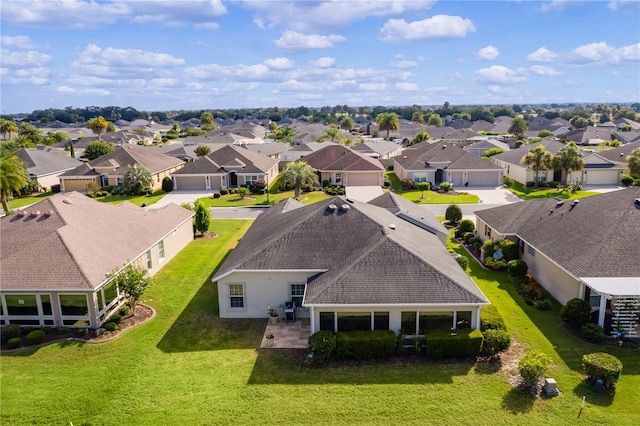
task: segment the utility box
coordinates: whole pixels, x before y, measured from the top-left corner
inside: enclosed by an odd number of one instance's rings
[[[544,382],[543,391],[546,396],[558,396],[559,394],[557,386],[557,383],[554,379],[550,378],[546,378]]]

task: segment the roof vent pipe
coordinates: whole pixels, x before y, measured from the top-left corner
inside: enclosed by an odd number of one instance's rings
[[[18,216],[23,217],[27,215],[29,213],[25,210],[21,210],[18,212]]]
[[[53,210],[49,210],[45,211],[44,215],[46,216],[44,217],[49,217],[54,214]]]
[[[40,215],[40,211],[36,210],[34,210],[33,212],[32,210],[31,217],[36,217]]]
[[[327,206],[328,210],[333,211],[337,210],[337,206],[334,204],[330,204]]]
[[[350,210],[351,207],[347,204],[342,204],[344,205],[341,205],[340,209],[345,212],[349,210]]]

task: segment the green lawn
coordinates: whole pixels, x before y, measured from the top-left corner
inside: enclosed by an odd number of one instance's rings
[[[267,194],[261,195],[250,194],[244,199],[240,199],[237,194],[224,195],[219,198],[215,198],[205,197],[200,199],[207,207],[232,207],[245,206],[268,205],[272,205],[289,198],[294,197],[294,191],[287,191],[285,192],[270,192],[269,199],[267,203]],[[322,191],[313,191],[315,192],[302,193],[300,201],[305,204],[309,204],[326,199],[330,197]]]
[[[525,200],[531,199],[552,198],[558,198],[566,200],[572,200],[597,195],[600,193],[593,191],[578,191],[574,194],[567,190],[566,191],[562,191],[555,188],[526,188],[520,182],[515,182],[513,186],[509,188],[512,193]]]
[[[417,204],[477,204],[480,198],[475,195],[460,195],[452,193],[443,193],[432,191],[426,191],[422,192],[417,190],[403,191],[401,181],[393,171],[384,172],[390,181],[392,191]]]
[[[96,200],[102,202],[110,204],[119,204],[125,201],[128,201],[139,206],[143,204],[150,205],[155,203],[165,196],[166,194],[163,190],[158,190],[149,195],[111,195],[104,197],[96,198]]]
[[[494,365],[473,362],[415,363],[350,363],[319,368],[309,367],[283,350],[257,349],[267,320],[219,320],[216,286],[209,281],[215,269],[247,229],[251,221],[213,220],[212,227],[219,238],[194,241],[160,271],[146,301],[157,310],[156,318],[108,343],[95,345],[66,342],[1,357],[1,425],[28,424],[139,424],[346,424],[350,425],[393,424],[527,425],[612,424],[639,424],[640,357],[638,351],[606,348],[622,359],[625,367],[614,399],[608,394],[596,395],[582,384],[578,367],[581,354],[603,348],[576,340],[559,324],[557,306],[550,312],[536,312],[521,302],[502,274],[485,272],[472,261],[470,270],[483,290],[501,312],[510,330],[523,344],[547,352],[555,361],[550,370],[564,394],[551,400],[534,399],[512,389],[505,377],[497,373]],[[587,405],[577,421],[582,395],[587,394]]]
[[[8,201],[8,205],[10,209],[14,210],[28,205],[33,204],[49,197],[53,194],[50,190],[49,192],[41,193],[22,197],[11,199],[13,200]]]

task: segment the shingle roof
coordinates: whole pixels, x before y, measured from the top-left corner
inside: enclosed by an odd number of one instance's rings
[[[202,158],[186,164],[183,168],[173,173],[173,175],[213,173],[226,173],[222,168],[231,166],[242,167],[241,173],[265,173],[280,161],[261,154],[256,153],[247,149],[231,145],[225,145]]]
[[[520,147],[494,156],[491,158],[503,161],[507,163],[524,166],[521,162],[522,158],[532,149],[540,145],[544,146],[548,153],[555,154],[566,145],[551,138],[547,138],[538,143],[523,145]]]
[[[82,162],[77,159],[34,148],[25,148],[17,151],[16,155],[27,164],[29,174],[38,177],[73,169],[82,164]]]
[[[432,214],[419,207],[414,203],[400,196],[389,191],[369,201],[368,204],[384,208],[399,217],[409,222],[428,230],[433,233],[440,233],[448,236],[449,232],[439,220]]]
[[[629,277],[640,276],[640,264],[638,260],[638,247],[640,247],[640,206],[634,204],[634,200],[640,197],[640,188],[629,188],[582,199],[572,209],[570,200],[556,208],[557,199],[531,200],[476,212],[476,216],[501,234],[515,234],[577,277]]]
[[[302,158],[302,160],[306,162],[312,167],[318,170],[345,171],[384,171],[385,169],[379,161],[342,145],[331,144]]]
[[[456,145],[445,142],[440,142],[431,144],[422,142],[404,151],[402,155],[394,158],[405,170],[423,170],[434,169],[428,163],[449,162],[447,169],[452,170],[478,169],[489,170],[501,170],[502,168],[485,160],[480,157],[462,149]]]
[[[598,154],[608,160],[621,163],[627,163],[626,157],[635,149],[640,148],[640,141],[636,142],[624,145],[611,149],[597,152]]]
[[[2,237],[2,250],[0,254],[0,279],[3,289],[93,289],[104,281],[106,274],[132,260],[193,216],[192,212],[173,204],[160,209],[147,211],[127,202],[117,206],[99,202],[77,192],[56,194],[28,208],[26,217],[17,213],[0,221]],[[33,211],[40,212],[35,218],[30,215]],[[50,210],[51,216],[45,215]]]
[[[261,214],[221,267],[214,280],[234,270],[294,269],[323,271],[308,283],[305,304],[336,304],[455,303],[484,304],[488,301],[474,283],[464,272],[434,235],[398,218],[385,209],[358,201],[348,202],[343,197],[335,197],[325,201],[305,206],[295,203],[280,204]],[[349,205],[349,210],[342,210],[342,205]],[[337,206],[336,211],[329,208],[330,204]],[[395,223],[395,230],[389,227]]]

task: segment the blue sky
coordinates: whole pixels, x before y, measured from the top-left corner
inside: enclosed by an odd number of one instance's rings
[[[146,110],[317,106],[412,105],[508,104],[569,102],[640,102],[640,0],[584,1],[423,1],[417,0],[263,1],[88,1],[72,0],[58,1],[0,0],[2,50],[0,68],[1,110],[6,113],[29,112],[35,109],[115,105]]]

